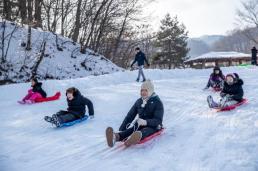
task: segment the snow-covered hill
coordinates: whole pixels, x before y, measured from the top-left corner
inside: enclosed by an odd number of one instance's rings
[[[164,103],[165,112],[164,119],[165,133],[152,141],[123,150],[109,149],[106,144],[104,134],[106,126],[111,126],[118,129],[124,117],[139,95],[140,83],[134,82],[137,72],[122,72],[94,77],[57,81],[51,80],[44,82],[44,87],[50,95],[59,90],[63,92],[70,86],[77,86],[84,95],[90,98],[94,103],[96,115],[94,119],[70,127],[59,129],[54,128],[43,120],[44,115],[50,115],[61,109],[66,109],[66,103],[64,94],[60,101],[30,105],[20,105],[15,102],[24,95],[29,87],[28,83],[0,86],[0,118],[1,122],[0,127],[1,132],[0,139],[0,171],[7,171],[92,171],[133,171],[213,171],[258,171],[258,99],[257,78],[258,68],[236,68],[223,68],[224,73],[238,72],[245,82],[244,87],[245,95],[248,99],[249,103],[240,107],[233,111],[217,113],[209,109],[206,102],[206,97],[211,94],[218,99],[219,95],[209,91],[201,90],[205,85],[211,70],[146,70],[146,76],[154,80],[156,92]]]
[[[0,26],[1,38],[3,31],[5,35],[4,52],[7,62],[5,63],[1,63],[0,72],[0,80],[10,80],[14,82],[23,82],[29,79],[31,75],[31,71],[39,57],[43,48],[43,42],[46,42],[46,48],[44,57],[38,68],[38,77],[45,79],[49,78],[52,79],[58,79],[77,78],[92,75],[98,75],[112,73],[123,70],[103,56],[95,53],[88,49],[85,54],[80,53],[80,47],[78,43],[75,43],[71,40],[55,34],[37,29],[32,29],[32,35],[31,50],[26,51],[22,44],[26,43],[28,30],[27,26],[22,27],[18,26],[14,23],[6,22],[5,27],[3,22],[0,22]],[[2,48],[0,48],[1,56],[2,54]],[[2,43],[0,43],[0,47],[2,47]],[[3,71],[7,69],[7,72]]]

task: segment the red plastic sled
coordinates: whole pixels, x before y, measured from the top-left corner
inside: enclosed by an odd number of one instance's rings
[[[155,133],[143,139],[139,142],[138,143],[138,144],[142,144],[160,135],[161,135],[164,130],[164,128],[162,128],[162,129]]]
[[[241,105],[247,103],[248,100],[247,99],[243,99],[242,101],[236,104],[229,106],[226,107],[221,109],[218,109],[218,112],[223,111],[228,111],[232,110]]]
[[[52,96],[44,98],[39,98],[35,100],[35,103],[39,103],[44,102],[58,100],[60,98],[61,94],[62,93],[58,92],[53,96]]]

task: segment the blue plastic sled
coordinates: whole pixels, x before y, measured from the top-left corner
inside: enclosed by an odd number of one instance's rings
[[[85,121],[88,119],[88,115],[86,115],[82,118],[77,120],[75,120],[71,122],[64,123],[59,127],[66,127],[71,126],[78,123]]]

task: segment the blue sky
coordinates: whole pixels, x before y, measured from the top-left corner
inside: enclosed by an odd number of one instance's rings
[[[198,37],[202,35],[206,35],[221,34],[225,35],[227,31],[229,31],[237,27],[236,22],[236,9],[241,8],[241,0],[156,0],[144,9],[144,14],[151,14],[151,23],[156,31],[159,27],[160,23],[160,19],[164,18],[166,13],[170,13],[172,16],[177,15],[180,21],[185,24],[189,32],[189,37]]]

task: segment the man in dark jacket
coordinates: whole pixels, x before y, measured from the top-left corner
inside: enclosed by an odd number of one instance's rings
[[[136,81],[139,82],[140,78],[141,75],[143,78],[143,83],[146,79],[143,72],[144,65],[145,61],[149,67],[149,65],[148,61],[145,55],[140,49],[138,46],[135,50],[136,52],[135,58],[132,64],[131,65],[132,68],[133,66],[137,61],[138,69],[139,69],[138,73],[138,76]]]
[[[75,120],[83,118],[85,116],[85,112],[86,112],[85,106],[87,106],[89,111],[89,117],[92,119],[94,116],[94,110],[92,102],[88,99],[86,97],[82,96],[79,90],[73,87],[68,89],[67,89],[66,93],[68,106],[67,111],[61,111],[51,116],[53,117],[45,116],[45,119],[46,121],[54,124],[58,127],[59,127],[64,123],[71,122]]]
[[[226,77],[226,81],[225,81],[223,89],[220,95],[222,97],[219,103],[214,102],[212,97],[210,96],[208,96],[207,100],[210,108],[221,108],[235,104],[241,102],[243,99],[244,92],[242,86],[244,84],[242,79],[239,78],[238,74],[234,73],[235,74],[228,74]]]
[[[252,55],[252,63],[253,65],[257,65],[257,51],[256,47],[254,47],[251,49]]]
[[[125,141],[125,145],[128,146],[135,144],[137,144],[140,140],[145,138],[158,131],[162,128],[162,124],[163,116],[164,112],[163,105],[160,99],[154,92],[154,87],[151,81],[147,80],[142,84],[141,89],[141,98],[137,100],[128,113],[121,125],[118,133],[114,133],[113,128],[109,127],[106,129],[106,133],[107,143],[109,147],[113,147],[116,141]]]
[[[224,83],[225,77],[222,72],[220,68],[217,66],[215,66],[213,70],[213,73],[211,74],[207,84],[205,88],[203,89],[208,89],[209,87],[216,88],[222,88]]]

